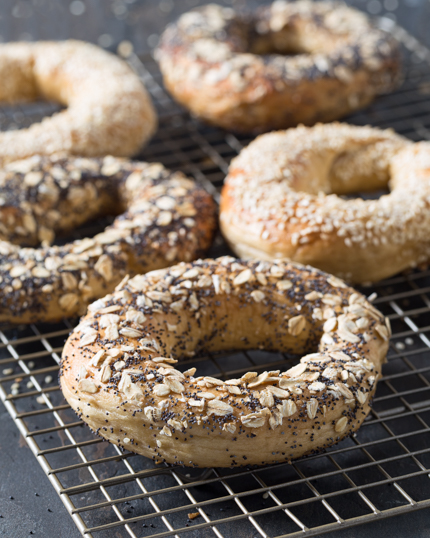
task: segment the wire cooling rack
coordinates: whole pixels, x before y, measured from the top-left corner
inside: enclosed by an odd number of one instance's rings
[[[65,320],[60,323],[0,327],[0,397],[82,534],[88,537],[184,537],[279,537],[312,536],[419,509],[430,505],[430,270],[416,270],[362,290],[368,295],[377,294],[374,304],[390,317],[393,333],[383,379],[379,382],[372,412],[356,434],[324,453],[294,462],[254,469],[230,470],[219,469],[197,470],[164,467],[135,454],[124,452],[94,436],[73,413],[62,397],[57,381],[58,366],[64,341],[77,320]],[[216,194],[226,173],[229,161],[249,140],[201,124],[187,115],[163,90],[160,74],[152,58],[134,56],[129,60],[152,94],[160,115],[160,127],[154,139],[141,155],[143,159],[161,162],[168,167],[183,170]],[[391,127],[413,140],[430,139],[430,52],[404,31],[393,26],[388,29],[397,35],[405,49],[405,80],[396,92],[378,99],[369,109],[350,118],[353,123]],[[246,371],[284,367],[287,358],[278,353],[252,352],[210,355],[183,362],[184,369],[195,363],[202,375],[238,377]],[[40,103],[28,106],[0,109],[0,128],[23,127],[54,111],[56,107]],[[219,237],[211,255],[225,254],[226,248]]]

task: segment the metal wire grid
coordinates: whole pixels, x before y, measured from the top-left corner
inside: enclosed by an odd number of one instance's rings
[[[259,469],[226,470],[210,469],[203,471],[157,466],[151,461],[108,444],[97,438],[78,420],[64,400],[55,381],[63,343],[76,320],[65,320],[61,323],[0,327],[0,397],[83,535],[94,537],[230,536],[311,536],[430,506],[430,367],[428,363],[430,344],[430,270],[422,270],[390,279],[363,291],[378,295],[374,302],[391,320],[393,335],[384,377],[379,384],[372,412],[358,433],[325,453],[300,460],[291,465],[280,464]],[[189,173],[215,193],[221,184],[230,160],[248,140],[200,124],[192,119],[166,95],[155,63],[148,57],[129,59],[150,90],[160,112],[160,129],[141,157]],[[407,67],[405,80],[399,90],[378,100],[370,109],[351,118],[351,122],[391,127],[414,140],[430,137],[430,52],[398,27],[393,30],[404,45]],[[202,375],[238,377],[246,371],[283,367],[291,358],[281,354],[251,351],[225,355],[209,355],[181,363],[185,369],[194,363]],[[55,110],[50,104],[0,109],[0,128],[24,126]],[[219,237],[213,250],[214,256],[227,251]]]

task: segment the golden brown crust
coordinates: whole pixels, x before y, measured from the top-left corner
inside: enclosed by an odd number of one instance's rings
[[[309,128],[301,127],[260,136],[241,152],[231,165],[221,196],[220,219],[221,230],[235,253],[245,258],[275,259],[286,258],[302,263],[307,263],[352,282],[366,282],[377,281],[430,259],[430,243],[428,233],[430,225],[429,197],[430,189],[430,165],[426,164],[426,155],[430,155],[429,143],[413,144],[392,132],[366,127],[357,127],[344,124],[326,124]],[[390,180],[391,193],[377,200],[345,199],[338,195],[385,188]]]
[[[126,157],[135,154],[147,141],[155,130],[157,121],[155,112],[148,94],[138,77],[122,60],[91,44],[72,40],[60,42],[13,43],[0,44],[0,77],[2,81],[0,92],[0,101],[14,102],[44,99],[56,101],[68,108],[23,130],[0,132],[0,165],[37,154],[48,155],[58,152],[66,152],[70,155],[93,156],[103,156],[109,154]]]
[[[294,126],[300,123],[311,125],[319,121],[332,121],[369,104],[376,95],[391,90],[400,74],[399,46],[392,37],[375,28],[365,14],[344,5],[333,2],[314,2],[300,0],[296,2],[278,1],[247,16],[214,4],[198,8],[181,16],[176,23],[168,27],[162,36],[157,55],[166,87],[174,97],[194,114],[209,122],[230,130],[258,132]]]
[[[132,162],[112,157],[102,159],[49,157],[34,157],[7,165],[0,175],[0,240],[0,255],[0,320],[16,322],[51,321],[83,313],[89,302],[111,291],[126,276],[161,268],[182,260],[189,261],[202,255],[210,245],[216,228],[216,205],[209,194],[179,172],[169,172],[161,164]],[[96,216],[111,213],[119,215],[112,224],[93,238],[87,238],[60,246],[48,246],[56,233],[69,230]],[[23,248],[13,243],[34,245],[42,240],[42,248]]]
[[[229,467],[287,461],[331,446],[358,428],[367,415],[386,354],[390,332],[388,322],[365,298],[338,279],[313,268],[286,262],[247,262],[226,257],[175,266],[136,277],[117,288],[116,292],[93,304],[67,341],[61,362],[60,383],[64,396],[80,417],[98,434],[111,442],[159,461],[200,467],[211,466]],[[237,349],[265,349],[305,355],[296,366],[286,371],[248,372],[239,379],[222,380],[209,377],[195,377],[195,367],[182,373],[173,366],[177,360],[203,350],[214,351]]]

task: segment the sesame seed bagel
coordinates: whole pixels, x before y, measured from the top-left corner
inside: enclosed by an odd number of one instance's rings
[[[181,264],[124,281],[114,293],[89,305],[89,311],[67,340],[63,353],[60,374],[60,384],[65,397],[77,414],[99,435],[113,443],[159,461],[199,467],[230,467],[254,464],[260,465],[286,461],[323,450],[355,431],[369,413],[370,405],[387,351],[390,332],[388,321],[361,295],[338,279],[313,268],[283,261],[273,262],[244,261],[225,257]],[[299,363],[286,371],[247,372],[241,378],[225,380],[204,376],[196,377],[196,367],[180,373],[174,366],[180,359],[205,350],[211,352],[230,349],[263,349],[303,355]]]
[[[303,0],[292,2],[278,1],[247,15],[213,4],[200,7],[183,15],[163,32],[157,54],[165,85],[174,98],[200,118],[229,130],[253,132],[290,127],[302,123],[309,125],[335,120],[368,105],[377,95],[391,90],[397,81],[400,70],[399,46],[391,36],[376,28],[365,14],[339,3]]]
[[[210,245],[216,228],[216,205],[209,193],[179,172],[169,172],[160,164],[127,161],[112,157],[102,159],[50,157],[34,157],[9,164],[0,172],[0,250],[0,321],[22,322],[51,321],[84,313],[89,302],[112,291],[125,275],[136,274],[160,268],[182,260],[190,261],[202,255]],[[69,231],[89,220],[107,214],[119,215],[102,233],[58,246],[49,246],[56,233]],[[21,244],[32,245],[42,241],[42,248],[22,248]]]
[[[66,107],[66,109],[25,129],[4,132],[0,133],[0,166],[7,162],[25,158],[36,154],[49,155],[58,152],[66,152],[70,155],[99,156],[109,154],[126,157],[135,154],[150,137],[156,128],[156,114],[146,90],[137,76],[122,60],[92,44],[72,40],[63,42],[11,43],[0,45],[0,77],[2,81],[0,92],[0,101],[11,103],[44,99],[55,101]]]
[[[376,281],[427,261],[430,257],[430,143],[414,144],[388,130],[384,131],[368,127],[357,127],[344,124],[326,124],[308,128],[304,127],[262,135],[245,148],[232,163],[221,196],[220,220],[221,230],[235,253],[242,257],[266,259],[286,258],[314,266],[355,283]],[[392,192],[377,199],[343,198],[339,196],[361,191],[372,191],[386,188],[388,184]]]

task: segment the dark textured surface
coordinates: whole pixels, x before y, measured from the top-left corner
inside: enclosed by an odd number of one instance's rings
[[[158,2],[143,1],[97,0],[76,1],[62,0],[1,0],[0,21],[0,36],[3,41],[21,39],[56,39],[74,37],[99,43],[114,51],[122,40],[130,40],[137,51],[144,51],[156,44],[157,37],[167,22],[199,2],[162,0]],[[77,538],[81,535],[5,408],[0,406],[0,516],[0,537],[21,538],[35,536],[46,538]],[[424,538],[430,536],[430,508],[408,514],[326,534],[332,538],[364,538],[370,536],[385,538]],[[397,0],[354,0],[351,4],[376,14],[388,14],[430,46],[428,24],[430,17],[430,2],[426,0],[402,0],[397,8]],[[220,529],[225,537],[248,538],[260,536],[245,519],[233,525],[221,525]],[[155,529],[145,529],[140,522],[132,527],[138,536],[146,536],[150,533],[161,532],[167,528],[154,518]],[[280,512],[275,512],[271,518],[272,537],[286,531]],[[386,507],[393,508],[405,504],[395,494],[393,486],[388,486],[390,498],[386,500]],[[102,511],[94,511],[85,518],[89,526],[104,523]],[[114,538],[126,535],[122,527],[105,532],[95,533],[95,537]],[[215,536],[210,528],[179,535],[184,537],[203,538]],[[151,489],[162,488],[170,484],[168,477],[160,476],[150,480]],[[425,488],[429,480],[426,474],[422,481],[410,486],[409,493],[421,499],[420,483]],[[357,502],[348,495],[338,499],[336,507],[352,507]],[[247,505],[258,510],[268,505],[260,495]],[[76,505],[84,505],[92,500],[91,494],[73,496]],[[222,516],[218,505],[207,506],[206,512],[214,519]],[[98,454],[109,455],[113,453],[107,444],[98,445]],[[36,439],[43,448],[53,443],[48,436]],[[210,498],[212,489],[200,488],[200,498]],[[382,456],[390,457],[392,445],[381,446]],[[302,507],[302,513],[312,516],[315,504]],[[147,462],[142,458],[135,458],[138,468],[144,468]],[[421,326],[430,326],[430,320],[421,319]],[[70,454],[70,463],[77,463],[76,455]],[[168,509],[170,496],[160,507]],[[200,524],[203,518],[197,518],[192,524]],[[396,476],[396,463],[392,468],[392,474]],[[31,352],[40,349],[35,347],[25,352]],[[58,394],[57,403],[64,403]],[[305,461],[300,465],[304,468],[309,464]],[[236,2],[232,5],[242,5],[246,2]],[[179,517],[174,522],[184,523]],[[257,5],[256,0],[247,5]],[[381,384],[381,394],[386,395]],[[367,434],[363,428],[363,438]]]
[[[7,538],[24,538],[33,536],[47,538],[77,538],[81,536],[72,519],[67,513],[62,502],[54,490],[7,411],[2,405],[0,412],[0,536]]]

